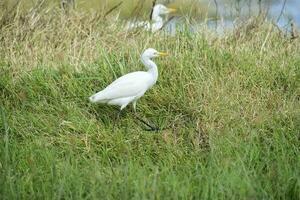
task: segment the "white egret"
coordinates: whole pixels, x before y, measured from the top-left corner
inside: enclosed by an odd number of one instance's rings
[[[174,12],[177,10],[174,8],[169,8],[161,4],[156,4],[153,8],[151,16],[151,21],[153,22],[145,22],[141,21],[132,23],[131,21],[127,26],[127,29],[131,29],[140,27],[150,31],[154,33],[155,32],[159,31],[164,25],[167,21],[168,20],[164,20],[164,16],[165,16],[170,13]]]
[[[120,106],[120,111],[118,117],[121,111],[130,103],[132,103],[134,111],[136,111],[136,104],[137,100],[143,96],[145,92],[153,86],[156,82],[158,78],[158,71],[157,66],[151,59],[161,56],[165,56],[168,54],[163,52],[159,52],[152,48],[148,48],[143,52],[141,56],[141,60],[147,69],[147,71],[138,71],[126,74],[122,76],[114,81],[103,90],[89,97],[90,102],[95,103],[101,103]],[[143,121],[139,119],[141,121],[153,129],[153,127]]]
[[[176,9],[172,8],[168,8],[165,6],[161,4],[158,4],[154,6],[151,18],[153,22],[151,27],[151,31],[154,32],[155,32],[161,29],[166,21],[164,21],[162,15],[166,15],[168,14],[176,11]]]

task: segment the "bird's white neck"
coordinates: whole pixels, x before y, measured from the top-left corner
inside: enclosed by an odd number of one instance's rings
[[[161,16],[154,14],[153,13],[152,20],[154,23],[161,22],[162,23],[163,22],[163,18]]]
[[[150,73],[153,78],[153,84],[155,84],[158,78],[158,72],[157,65],[151,60],[149,58],[142,55],[141,60],[143,64],[144,64],[148,71],[146,72]]]
[[[162,28],[163,24],[164,24],[163,22],[163,18],[161,16],[157,15],[154,15],[153,13],[152,19],[153,23],[152,21],[152,32],[154,32]]]

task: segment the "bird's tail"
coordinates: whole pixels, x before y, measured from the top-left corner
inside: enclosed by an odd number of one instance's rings
[[[103,92],[101,91],[89,97],[89,101],[92,103],[105,103],[106,101],[107,100],[103,98]]]

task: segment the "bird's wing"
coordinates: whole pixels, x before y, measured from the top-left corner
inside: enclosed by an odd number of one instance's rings
[[[149,82],[151,78],[151,77],[148,73],[144,72],[134,72],[125,75],[117,79],[109,85],[103,90],[95,94],[99,100],[107,100],[119,98],[130,97],[135,96],[141,93],[141,92],[145,92],[149,87]]]

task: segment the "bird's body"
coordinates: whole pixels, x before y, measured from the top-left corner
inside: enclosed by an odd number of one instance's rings
[[[162,55],[166,54],[158,52],[150,47],[142,54],[141,59],[143,63],[147,68],[147,71],[139,71],[130,73],[123,76],[119,78],[114,81],[103,90],[93,95],[89,98],[91,102],[96,103],[105,103],[111,105],[119,105],[121,110],[125,108],[129,103],[133,103],[133,106],[135,110],[136,101],[143,96],[145,92],[153,86],[156,82],[158,78],[158,70],[156,64],[150,59]]]
[[[117,105],[121,107],[121,109],[125,108],[130,102],[134,102],[138,100],[153,84],[154,80],[153,79],[149,74],[148,72],[139,71],[137,72],[133,72],[125,75],[117,79],[109,85],[103,90],[99,92],[94,95],[94,99],[90,101],[96,101],[100,103],[106,103],[110,105]]]

